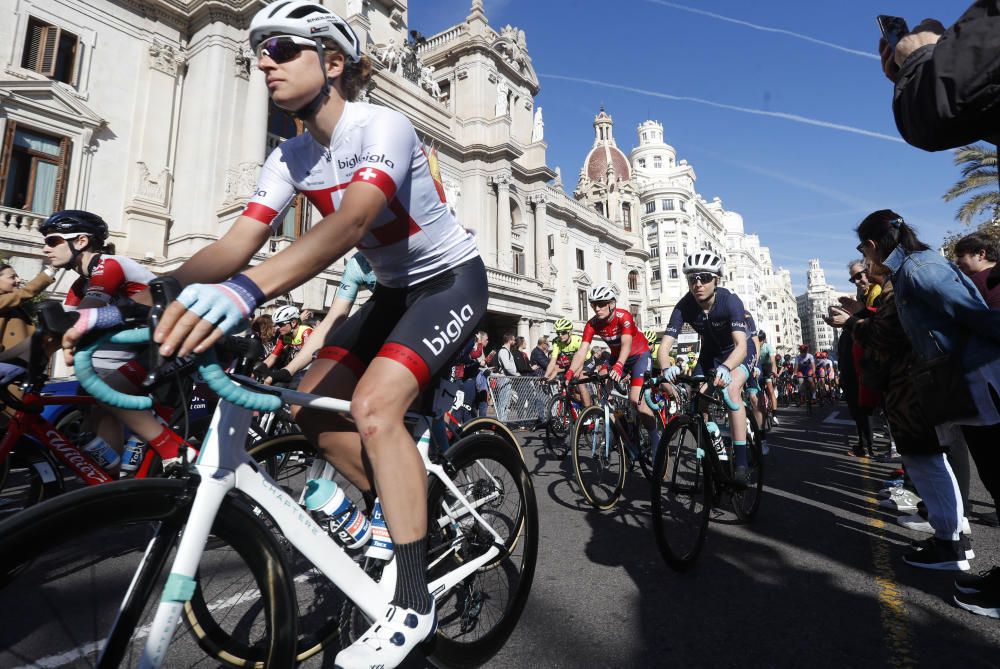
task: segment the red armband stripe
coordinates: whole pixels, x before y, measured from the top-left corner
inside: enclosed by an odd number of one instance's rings
[[[266,225],[270,225],[278,215],[277,211],[260,203],[254,202],[250,202],[247,206],[242,215],[258,221]]]
[[[386,172],[370,167],[364,167],[354,173],[351,183],[358,182],[369,183],[378,187],[383,193],[387,201],[391,201],[396,193],[396,186],[392,178]]]

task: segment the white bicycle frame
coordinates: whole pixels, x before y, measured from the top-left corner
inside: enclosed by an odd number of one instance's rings
[[[164,590],[150,629],[139,667],[160,668],[179,622],[183,607],[195,590],[195,577],[212,525],[226,494],[237,489],[262,508],[276,523],[287,540],[372,620],[382,614],[394,594],[395,562],[388,563],[380,583],[375,581],[310,517],[309,513],[255,464],[244,447],[252,412],[225,401],[219,401],[195,467],[201,478]],[[489,500],[489,496],[471,504],[448,476],[441,465],[431,463],[428,457],[431,422],[430,417],[407,414],[417,420],[413,433],[427,472],[440,480],[458,501],[455,506],[443,509],[442,526],[468,513],[494,536],[494,545],[485,553],[427,584],[431,594],[439,599],[472,573],[499,555],[504,540],[475,510]],[[350,402],[291,390],[261,386],[271,392],[278,392],[286,403],[321,410],[343,413],[350,412]],[[254,386],[241,380],[248,388]]]

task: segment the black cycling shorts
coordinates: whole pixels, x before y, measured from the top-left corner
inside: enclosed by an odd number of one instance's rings
[[[359,310],[328,335],[316,357],[334,360],[349,367],[359,379],[375,357],[387,357],[404,365],[415,376],[422,391],[472,336],[486,312],[488,297],[488,284],[483,260],[477,257],[415,286],[400,288],[391,288],[377,283],[372,296]]]

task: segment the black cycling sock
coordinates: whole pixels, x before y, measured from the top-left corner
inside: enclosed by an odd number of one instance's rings
[[[401,607],[412,609],[419,614],[429,614],[433,607],[433,599],[428,591],[426,578],[427,562],[427,536],[421,539],[407,544],[396,544],[393,549],[397,565],[397,579],[394,596],[392,603]]]

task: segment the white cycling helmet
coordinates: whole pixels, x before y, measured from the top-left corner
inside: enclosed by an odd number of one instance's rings
[[[274,314],[272,318],[275,325],[280,325],[300,318],[300,312],[298,308],[293,305],[285,305],[287,306],[280,307]]]
[[[601,284],[592,288],[589,293],[589,302],[604,302],[617,299],[615,293],[609,286]]]
[[[361,48],[358,36],[347,22],[331,10],[316,3],[305,0],[292,0],[283,2],[280,0],[264,7],[252,19],[250,27],[250,46],[255,52],[260,42],[267,37],[277,35],[289,35],[305,38],[317,42],[321,39],[329,39],[336,43],[347,59],[352,62],[359,62],[361,55]]]
[[[703,272],[708,272],[720,276],[722,275],[723,259],[713,251],[703,250],[688,255],[683,264],[683,272],[685,275]]]

